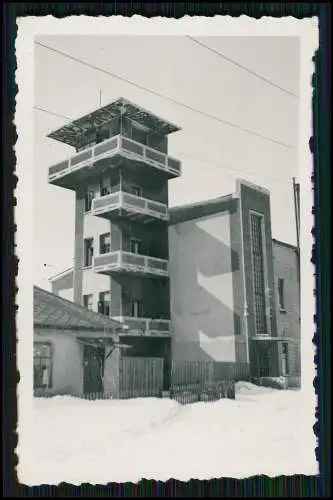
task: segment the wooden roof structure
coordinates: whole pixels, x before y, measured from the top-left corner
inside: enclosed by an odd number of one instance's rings
[[[124,325],[116,321],[111,319],[104,315],[93,312],[82,306],[74,303],[36,286],[34,286],[34,328],[52,328],[60,330],[93,331],[119,333],[124,330]]]
[[[108,123],[116,117],[124,116],[163,135],[167,135],[181,129],[179,127],[167,121],[162,119],[155,115],[122,97],[121,97],[107,105],[97,109],[77,119],[50,133],[47,137],[51,138],[75,147],[77,144],[77,137],[92,129],[96,128]]]

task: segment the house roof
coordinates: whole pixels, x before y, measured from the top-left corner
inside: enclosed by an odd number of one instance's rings
[[[96,331],[123,331],[124,325],[105,316],[91,311],[80,305],[71,302],[41,288],[34,286],[34,326],[42,328],[69,329],[78,330],[78,329]]]
[[[179,127],[159,117],[139,106],[122,97],[116,100],[103,107],[101,107],[77,119],[50,133],[48,137],[75,147],[77,144],[77,138],[85,132],[109,122],[114,118],[121,115],[129,118],[163,135],[167,135],[180,129]]]

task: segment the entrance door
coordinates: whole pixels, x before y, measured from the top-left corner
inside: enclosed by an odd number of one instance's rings
[[[270,346],[263,342],[256,342],[256,351],[257,365],[256,369],[258,377],[267,377],[271,376],[271,365],[272,359],[271,353]]]
[[[84,394],[99,393],[103,393],[103,382],[102,380],[104,364],[104,349],[98,347],[88,346],[84,346],[84,381],[83,388]]]

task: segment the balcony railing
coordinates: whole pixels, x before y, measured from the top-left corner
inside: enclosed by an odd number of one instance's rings
[[[161,319],[144,318],[138,317],[126,317],[122,316],[120,317],[112,317],[117,321],[126,324],[128,333],[129,335],[134,332],[143,335],[171,335],[171,320]]]
[[[181,162],[168,155],[137,142],[122,135],[119,135],[106,140],[83,151],[78,153],[69,159],[56,164],[50,167],[48,176],[49,182],[53,182],[60,178],[78,170],[83,169],[104,159],[112,157],[118,154],[135,160],[142,161],[161,170],[167,172],[172,177],[181,175]]]
[[[133,273],[154,275],[161,276],[168,276],[168,260],[123,251],[119,250],[120,251],[115,251],[105,254],[95,256],[93,260],[93,270],[98,273],[107,274],[111,272],[121,272],[123,271]]]
[[[92,215],[98,216],[116,211],[120,209],[132,213],[146,215],[155,218],[165,220],[169,219],[168,209],[167,205],[162,203],[151,200],[128,193],[122,191],[118,191],[101,197],[95,198],[92,203]]]

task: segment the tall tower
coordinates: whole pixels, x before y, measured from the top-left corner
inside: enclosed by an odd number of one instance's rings
[[[181,162],[168,155],[168,135],[181,129],[123,98],[121,98],[80,118],[51,133],[49,137],[75,147],[76,153],[72,157],[49,168],[48,183],[75,191],[75,234],[73,291],[74,301],[126,323],[129,329],[125,339],[131,346],[130,356],[165,357],[165,386],[171,352],[171,332],[168,260],[168,180],[181,175]]]

